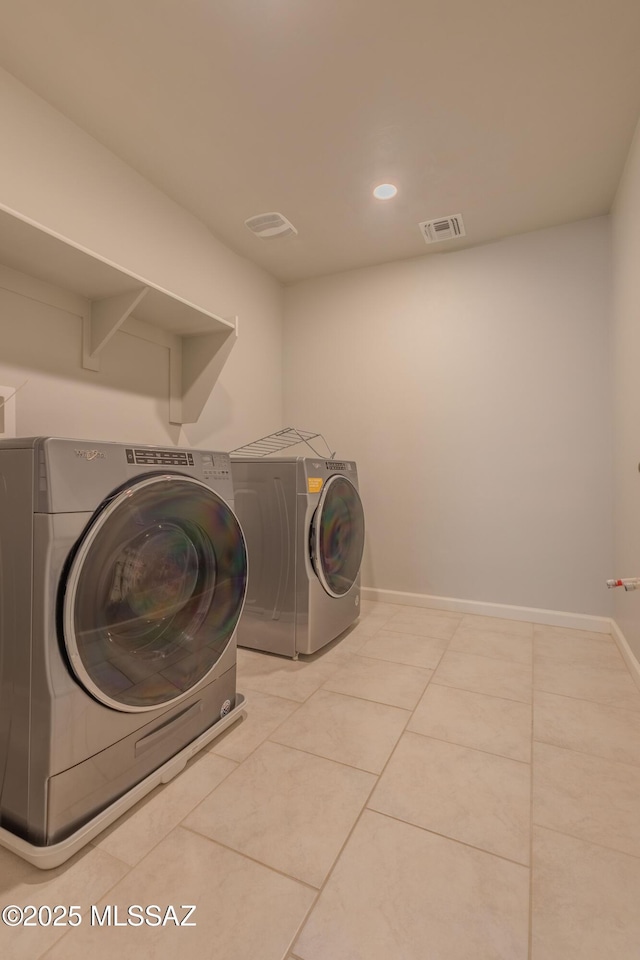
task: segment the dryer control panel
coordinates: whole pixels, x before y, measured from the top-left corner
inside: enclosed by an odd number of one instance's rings
[[[208,481],[215,480],[229,480],[231,476],[230,458],[225,454],[215,454],[206,452],[201,454],[202,467],[204,479]]]
[[[334,476],[343,474],[357,487],[358,482],[356,462],[352,461],[327,460],[310,458],[300,458],[299,462],[302,467],[302,471],[299,475],[299,493],[310,494],[320,494],[329,480]]]
[[[316,460],[312,458],[304,458],[303,463],[306,476],[320,476],[327,478],[333,474],[339,473],[343,473],[352,479],[357,475],[357,468],[354,461],[324,460]]]

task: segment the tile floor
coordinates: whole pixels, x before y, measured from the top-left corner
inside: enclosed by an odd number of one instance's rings
[[[79,927],[0,928],[0,956],[15,960],[60,960],[187,956],[225,960],[638,960],[640,947],[640,696],[611,636],[383,603],[368,603],[356,628],[319,654],[296,662],[240,649],[238,688],[248,697],[248,715],[193,761],[176,780],[158,789],[65,866],[41,873],[0,848],[0,904],[115,905],[122,910],[131,904],[196,904],[196,927],[92,927],[87,912]]]

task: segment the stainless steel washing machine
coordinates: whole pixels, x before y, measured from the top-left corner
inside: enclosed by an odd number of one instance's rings
[[[356,462],[297,457],[260,459],[231,457],[236,509],[247,540],[249,571],[247,598],[238,629],[238,645],[292,657],[314,652],[344,632],[359,615],[360,593],[360,570],[365,534],[364,512],[359,494]]]
[[[40,866],[51,867],[62,861],[161,780],[171,779],[192,754],[236,718],[242,698],[236,692],[236,627],[245,598],[247,569],[245,540],[234,510],[229,456],[223,453],[46,438],[0,442],[0,842]]]

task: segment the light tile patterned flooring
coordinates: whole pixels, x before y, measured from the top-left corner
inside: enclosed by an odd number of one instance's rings
[[[42,873],[0,849],[0,904],[119,904],[197,904],[195,927],[92,928],[87,914],[78,928],[0,929],[0,955],[11,960],[60,960],[188,956],[219,960],[638,960],[640,951],[640,696],[611,636],[383,603],[368,603],[357,627],[319,654],[296,662],[240,649],[238,688],[249,698],[248,714],[171,783],[156,790],[67,865]]]

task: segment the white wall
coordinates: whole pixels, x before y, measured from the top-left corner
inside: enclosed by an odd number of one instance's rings
[[[301,282],[285,290],[285,419],[298,427],[321,430],[339,456],[357,459],[369,525],[363,584],[377,588],[608,616],[611,602],[603,582],[612,570],[611,410],[608,331],[610,279],[608,218],[600,218],[508,239],[494,244]]]
[[[183,443],[226,449],[282,426],[282,288],[276,280],[223,245],[196,219],[5,71],[0,70],[0,203],[7,206],[157,284],[223,317],[240,316],[240,336],[198,423],[180,430],[168,423],[168,351],[119,332],[101,355],[102,372],[94,374],[81,369],[79,320],[6,293],[0,297],[0,384],[17,385],[29,380],[17,396],[17,433],[24,435],[52,433],[83,438]]]
[[[640,576],[640,474],[638,470],[640,459],[640,127],[636,134],[618,190],[612,213],[613,286],[614,298],[613,321],[613,362],[615,449],[615,506],[614,565],[612,576],[621,577]],[[614,617],[638,659],[640,659],[640,592],[615,591]]]

